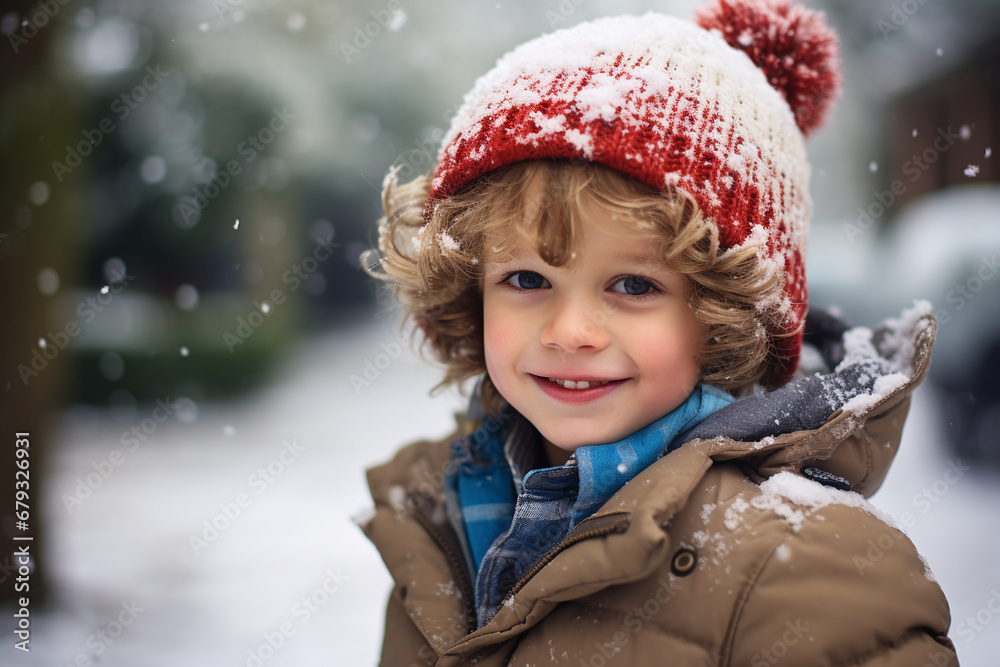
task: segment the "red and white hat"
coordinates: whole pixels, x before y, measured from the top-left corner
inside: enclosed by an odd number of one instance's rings
[[[715,0],[698,12],[697,24],[654,13],[601,19],[549,34],[524,44],[502,57],[466,96],[443,142],[425,214],[432,215],[436,203],[485,173],[517,161],[546,158],[585,159],[611,167],[656,189],[679,188],[694,196],[706,216],[717,226],[722,250],[749,244],[758,247],[758,255],[784,278],[779,305],[787,332],[799,331],[808,306],[804,263],[810,206],[804,137],[823,123],[840,89],[837,39],[821,14],[783,0]],[[802,333],[777,340],[770,375],[777,385],[791,377],[797,367]]]

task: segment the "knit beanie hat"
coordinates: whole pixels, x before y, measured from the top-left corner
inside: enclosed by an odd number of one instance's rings
[[[716,224],[721,250],[752,244],[767,269],[780,273],[783,285],[777,301],[762,298],[760,307],[779,307],[785,332],[796,335],[776,339],[766,378],[774,387],[789,380],[797,367],[807,300],[804,262],[810,205],[804,137],[823,124],[841,87],[836,35],[827,27],[823,15],[782,0],[714,0],[697,14],[697,24],[654,13],[600,19],[542,36],[511,51],[474,84],[445,134],[425,213],[431,217],[437,203],[485,173],[518,161],[547,158],[585,159],[611,167],[657,190],[678,188],[694,196],[707,220]]]

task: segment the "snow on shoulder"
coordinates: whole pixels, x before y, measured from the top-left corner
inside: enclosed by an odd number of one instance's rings
[[[351,520],[358,526],[364,529],[367,525],[376,515],[376,510],[374,506],[366,506],[359,509],[351,516]]]
[[[914,339],[921,330],[930,324],[925,317],[932,313],[932,306],[927,300],[918,300],[911,308],[904,310],[900,317],[886,319],[874,331],[867,327],[854,327],[843,334],[844,357],[832,374],[824,378],[825,392],[832,408],[840,408],[860,416],[864,415],[881,400],[910,380],[913,373]],[[844,382],[845,378],[853,380],[848,384]]]
[[[888,525],[901,530],[892,517],[874,507],[860,493],[832,488],[793,473],[785,471],[777,474],[760,484],[761,495],[752,500],[751,504],[760,509],[770,509],[782,516],[789,522],[795,532],[799,531],[805,518],[814,511],[829,505],[844,505],[860,508]],[[807,508],[808,512],[790,506],[784,500],[797,506]]]

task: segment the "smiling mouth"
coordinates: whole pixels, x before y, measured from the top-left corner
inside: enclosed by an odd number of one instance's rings
[[[540,390],[549,397],[565,405],[585,405],[614,394],[632,378],[627,378],[612,380],[605,380],[592,378],[571,380],[562,378],[529,374]]]
[[[544,378],[550,382],[568,390],[582,390],[599,387],[614,382],[618,382],[618,380],[580,380],[576,381],[557,378]]]

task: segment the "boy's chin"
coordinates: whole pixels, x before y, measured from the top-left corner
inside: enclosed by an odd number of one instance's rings
[[[563,422],[559,424],[547,424],[542,428],[538,428],[538,424],[535,425],[542,437],[552,446],[571,453],[580,447],[602,445],[618,442],[633,432],[619,425],[613,428],[591,421],[584,423]]]
[[[548,466],[559,466],[565,464],[577,447],[569,448],[555,444],[546,438],[543,443],[545,456]]]
[[[588,438],[581,435],[576,437],[570,436],[568,438],[566,433],[554,433],[551,438],[545,433],[540,431],[548,446],[565,452],[567,457],[580,447],[597,445],[606,443],[594,441],[592,437]]]

